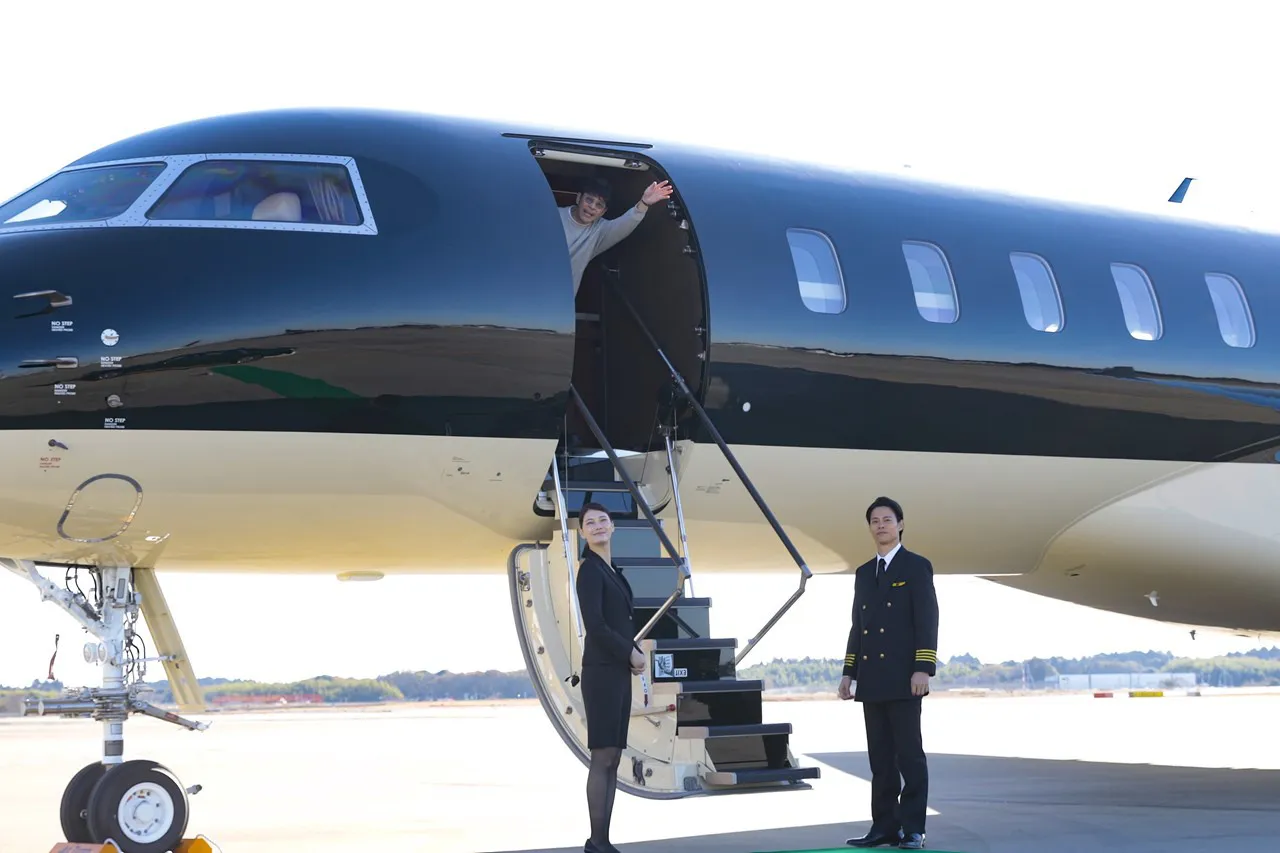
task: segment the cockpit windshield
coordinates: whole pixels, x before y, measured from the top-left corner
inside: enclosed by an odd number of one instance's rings
[[[166,163],[130,163],[132,164],[69,170],[59,173],[0,207],[0,230],[27,225],[50,225],[111,219],[125,212],[166,168]]]
[[[146,215],[151,220],[265,221],[357,226],[363,221],[347,168],[335,163],[237,160],[210,160],[191,166],[181,175]]]

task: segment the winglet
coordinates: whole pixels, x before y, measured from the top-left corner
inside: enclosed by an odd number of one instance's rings
[[[1186,177],[1182,181],[1178,187],[1170,197],[1168,201],[1172,203],[1181,203],[1184,199],[1189,188],[1194,178]]]

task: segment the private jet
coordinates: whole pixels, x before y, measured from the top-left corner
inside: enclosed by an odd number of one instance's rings
[[[584,633],[573,579],[582,547],[575,515],[586,500],[605,502],[617,521],[613,552],[636,592],[636,629],[649,669],[634,681],[633,717],[619,785],[630,794],[659,799],[810,788],[820,776],[790,749],[791,725],[761,722],[762,682],[736,678],[741,665],[815,578],[849,572],[868,557],[863,508],[882,493],[903,504],[908,541],[942,573],[968,575],[1081,605],[1204,629],[1280,631],[1280,530],[1269,501],[1280,492],[1280,236],[1163,212],[1113,209],[693,146],[559,135],[465,118],[314,108],[221,116],[142,133],[84,156],[0,206],[0,279],[8,293],[0,346],[0,562],[88,632],[84,657],[102,668],[102,685],[27,704],[25,712],[101,722],[103,755],[74,776],[62,794],[61,824],[69,842],[115,841],[125,853],[169,851],[188,826],[190,790],[157,761],[124,759],[124,722],[139,713],[197,730],[204,697],[159,581],[170,572],[225,572],[229,579],[207,599],[234,627],[237,603],[260,573],[328,574],[351,583],[414,573],[505,573],[518,642],[547,718],[569,749],[587,760],[578,674]],[[653,181],[669,181],[674,193],[587,268],[576,293],[558,208],[574,204],[585,181],[601,177],[614,189],[608,219],[624,213]],[[691,593],[699,573],[791,573],[796,590],[745,644],[712,631],[709,600]],[[155,705],[141,679],[149,662],[165,668],[177,710]]]

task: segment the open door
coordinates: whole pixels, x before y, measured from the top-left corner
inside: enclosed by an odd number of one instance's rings
[[[614,220],[637,202],[651,182],[670,181],[675,191],[668,201],[649,209],[643,221],[629,236],[591,261],[586,267],[576,299],[576,337],[573,382],[614,448],[645,453],[663,447],[657,424],[667,419],[669,372],[625,302],[631,306],[699,399],[705,378],[707,337],[705,276],[691,219],[682,202],[678,185],[657,162],[643,154],[581,141],[532,139],[530,147],[560,208],[572,208],[586,179],[604,179],[612,188],[612,200],[603,218]],[[597,442],[572,405],[566,423],[569,447],[592,448]]]

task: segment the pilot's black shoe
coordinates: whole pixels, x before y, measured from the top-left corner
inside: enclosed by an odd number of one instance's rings
[[[912,833],[905,836],[899,845],[899,849],[913,849],[920,850],[925,849],[925,833]]]
[[[847,839],[846,844],[853,847],[866,848],[872,847],[887,846],[897,847],[904,836],[901,829],[889,832],[873,828],[867,834],[861,837]]]

